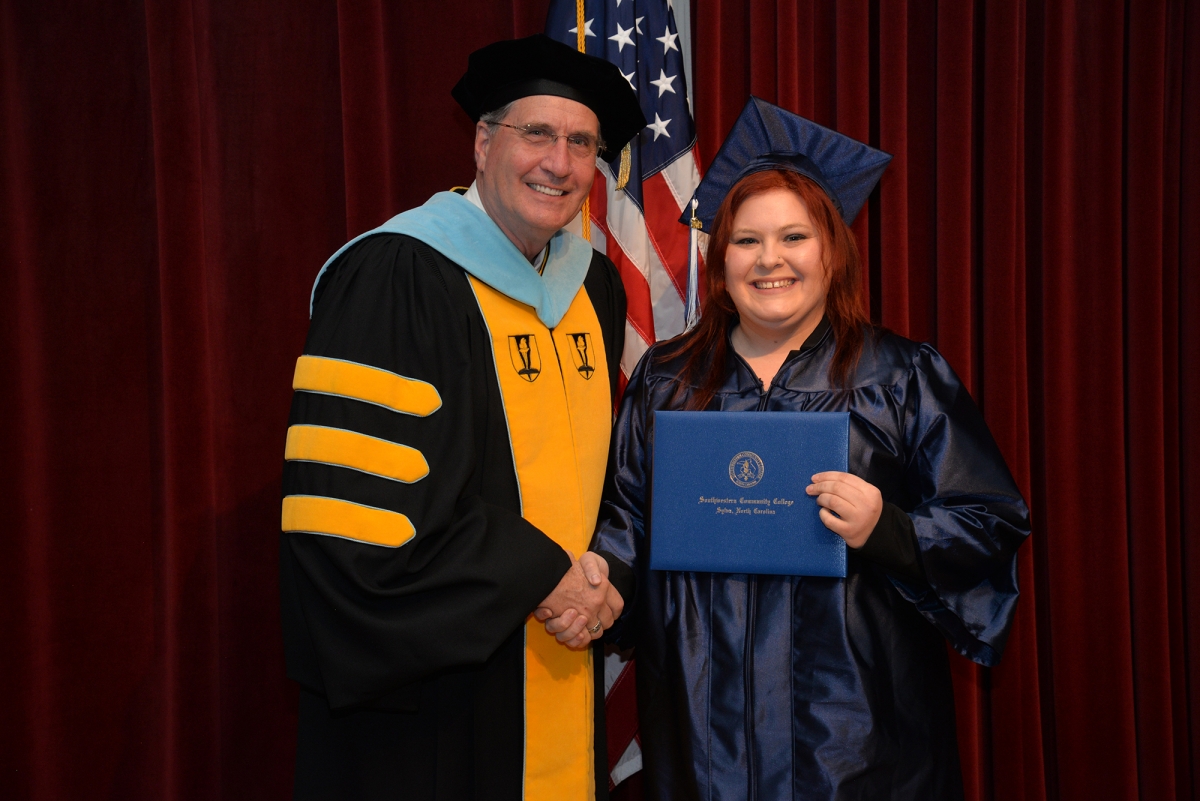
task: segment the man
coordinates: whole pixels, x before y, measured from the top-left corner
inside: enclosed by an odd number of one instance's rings
[[[597,153],[611,157],[646,124],[635,96],[615,66],[539,36],[491,45],[475,53],[453,94],[476,123],[476,181],[463,196],[445,192],[348,244],[328,261],[314,286],[311,328],[296,369],[284,477],[281,589],[289,675],[301,684],[295,798],[590,799],[607,795],[603,730],[595,717],[603,702],[602,665],[586,646],[619,614],[630,577],[586,549],[593,532],[605,469],[617,365],[623,345],[625,298],[613,264],[562,228],[576,215],[590,189]]]

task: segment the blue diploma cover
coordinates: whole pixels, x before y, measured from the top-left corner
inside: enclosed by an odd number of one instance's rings
[[[816,500],[804,492],[814,474],[827,470],[848,471],[849,413],[807,412],[657,412],[653,419],[652,468],[649,535],[651,569],[684,571],[845,577],[846,573],[846,543],[821,523]]]

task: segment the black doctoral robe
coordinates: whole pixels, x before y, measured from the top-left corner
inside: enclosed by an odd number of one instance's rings
[[[289,676],[302,684],[295,797],[318,799],[520,799],[522,781],[524,620],[554,588],[571,564],[563,549],[521,517],[518,488],[488,332],[464,271],[431,247],[406,235],[378,234],[355,243],[332,266],[319,285],[305,354],[367,365],[434,385],[443,405],[433,416],[416,417],[345,397],[298,390],[294,396],[289,424],[344,429],[419,449],[430,465],[427,477],[409,485],[335,465],[296,460],[284,463],[284,495],[331,497],[408,516],[418,535],[401,548],[383,548],[334,537],[297,533],[282,534],[280,556],[283,625]],[[625,296],[612,262],[595,253],[583,285],[601,325],[614,392],[624,334]],[[603,752],[603,676],[598,666],[596,741]],[[607,797],[607,760],[602,752],[596,756],[597,798]]]

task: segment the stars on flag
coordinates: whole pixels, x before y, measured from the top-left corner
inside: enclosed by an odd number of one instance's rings
[[[634,42],[630,36],[634,31],[634,26],[624,30],[617,22],[617,33],[607,38],[611,41],[615,41],[618,46],[618,52],[623,52],[625,45],[634,46]]]
[[[669,76],[665,75],[665,70],[660,69],[660,75],[659,79],[649,82],[653,85],[657,87],[659,91],[658,96],[661,97],[665,91],[675,93],[675,90],[672,85],[674,81],[678,76],[677,75]]]
[[[664,57],[669,50],[680,51],[675,41],[679,38],[677,33],[671,33],[669,25],[665,29],[664,36],[655,38],[664,45]]]
[[[594,18],[585,21],[584,32],[585,37],[591,37],[595,38],[596,36],[592,29],[592,25],[594,21]],[[578,27],[576,24],[576,27],[570,28],[569,33],[577,35],[578,33]]]
[[[670,119],[662,120],[657,112],[655,114],[655,122],[648,125],[647,128],[654,131],[654,140],[657,141],[660,135],[666,136],[670,139],[670,135],[667,131],[667,126],[671,121]]]

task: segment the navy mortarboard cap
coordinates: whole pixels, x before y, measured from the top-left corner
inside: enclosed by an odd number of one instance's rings
[[[778,169],[796,172],[814,180],[832,200],[847,224],[852,222],[882,175],[892,156],[755,97],[751,97],[695,192],[696,216],[703,230],[711,233],[714,216],[724,198],[738,181],[755,172]],[[680,219],[685,225],[690,224],[692,211],[689,203]]]
[[[467,71],[452,90],[452,95],[472,120],[520,98],[536,95],[550,95],[564,97],[583,104],[596,114],[607,150],[601,155],[606,159],[614,158],[624,145],[647,125],[635,93],[616,65],[603,59],[587,55],[542,34],[536,34],[525,38],[496,42],[472,53],[469,58]]]

